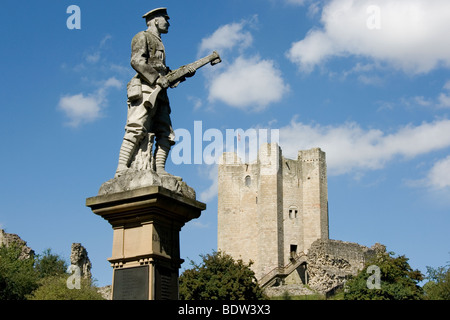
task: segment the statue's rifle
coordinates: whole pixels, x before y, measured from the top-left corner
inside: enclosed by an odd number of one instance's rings
[[[215,50],[213,53],[192,63],[182,66],[175,70],[171,71],[165,76],[169,83],[169,87],[174,88],[178,86],[182,82],[186,80],[186,78],[190,75],[192,70],[196,70],[200,68],[209,63],[212,65],[215,65],[221,62],[221,59],[219,55]],[[153,106],[155,105],[156,99],[159,93],[162,89],[162,86],[157,85],[155,90],[151,93],[147,101]]]

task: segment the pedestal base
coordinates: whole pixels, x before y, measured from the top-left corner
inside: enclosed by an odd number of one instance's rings
[[[159,186],[151,186],[128,191],[104,195],[86,199],[86,205],[91,208],[94,213],[102,217],[110,223],[113,229],[113,241],[112,256],[108,260],[114,269],[113,274],[113,299],[153,300],[160,299],[178,299],[178,271],[183,261],[180,257],[179,240],[179,233],[186,222],[199,217],[202,211],[206,208],[205,204],[180,195]]]

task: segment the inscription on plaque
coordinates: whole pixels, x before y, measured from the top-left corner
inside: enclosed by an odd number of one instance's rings
[[[159,266],[157,266],[155,270],[156,271],[155,282],[155,294],[157,300],[178,300],[178,291],[177,284],[178,282],[176,273],[170,269]]]
[[[132,268],[118,269],[114,271],[113,298],[113,300],[148,300],[149,296],[149,265],[145,266],[135,267]]]

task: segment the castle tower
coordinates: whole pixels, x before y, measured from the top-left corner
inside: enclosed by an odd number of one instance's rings
[[[327,184],[325,153],[318,148],[298,152],[298,161],[301,165],[301,174],[303,193],[303,221],[304,229],[303,246],[307,250],[316,239],[329,239],[328,218],[328,207]]]
[[[276,143],[262,145],[259,150],[257,161],[248,164],[242,163],[235,153],[224,153],[219,164],[218,179],[218,249],[246,262],[253,261],[252,268],[259,279],[276,268],[284,267],[301,252],[306,253],[314,239],[328,239],[328,218],[327,185],[325,154],[318,148],[299,152],[297,160],[285,159],[280,148]]]

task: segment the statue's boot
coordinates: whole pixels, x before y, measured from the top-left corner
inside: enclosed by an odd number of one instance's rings
[[[135,150],[136,143],[124,139],[122,143],[121,148],[119,154],[119,161],[117,169],[115,174],[115,178],[116,178],[122,175],[124,171],[125,171],[129,168],[129,164],[132,156]]]
[[[170,149],[164,147],[158,146],[157,145],[157,149],[155,152],[155,165],[156,173],[160,176],[170,176],[180,181],[182,180],[182,178],[177,176],[174,176],[165,170],[165,166],[168,155]]]

